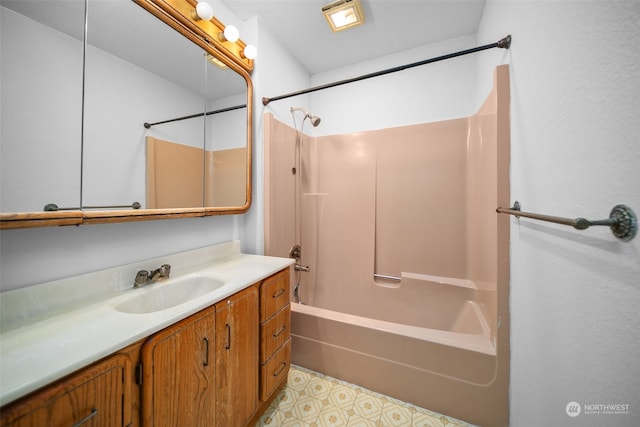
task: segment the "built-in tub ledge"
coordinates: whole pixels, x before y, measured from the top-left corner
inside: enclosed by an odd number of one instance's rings
[[[155,333],[291,265],[293,259],[244,254],[240,253],[240,242],[235,241],[138,262],[96,272],[3,292],[0,296],[0,405],[4,405]],[[149,310],[134,304],[160,287],[170,286],[173,290],[190,281],[201,281],[212,277],[216,285],[203,290],[194,297],[186,301]],[[171,264],[170,278],[135,290],[133,284],[137,271],[154,269],[163,264]]]
[[[373,276],[375,284],[379,286],[391,288],[399,288],[405,283],[413,281],[417,281],[428,282],[434,284],[453,286],[476,290],[477,286],[473,281],[466,279],[447,277],[408,272],[401,272],[401,277],[374,273]]]

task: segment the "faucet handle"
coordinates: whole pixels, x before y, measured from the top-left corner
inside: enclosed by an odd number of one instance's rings
[[[164,278],[168,278],[170,275],[171,266],[168,264],[163,264],[160,268],[160,277]]]
[[[134,287],[137,287],[145,285],[148,282],[149,278],[149,272],[146,270],[142,270],[138,271],[134,280]]]

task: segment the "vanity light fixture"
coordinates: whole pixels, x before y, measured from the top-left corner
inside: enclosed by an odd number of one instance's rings
[[[364,23],[364,16],[360,2],[360,0],[338,0],[330,4],[322,7],[322,11],[329,25],[334,32],[341,31]]]
[[[235,26],[231,25],[227,25],[224,30],[224,31],[219,34],[219,40],[225,42],[223,41],[228,41],[234,43],[238,40],[239,40],[239,31]]]
[[[208,21],[212,19],[214,15],[212,6],[208,2],[204,1],[198,1],[198,2],[194,11],[193,16],[194,19]]]

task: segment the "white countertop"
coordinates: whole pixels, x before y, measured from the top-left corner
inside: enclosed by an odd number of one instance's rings
[[[201,310],[277,272],[293,263],[293,259],[241,254],[237,242],[231,243],[133,264],[77,277],[0,294],[3,312],[3,323],[0,338],[0,405],[4,405],[62,377],[88,365]],[[197,298],[164,310],[143,314],[122,313],[114,308],[118,303],[130,298],[143,289],[133,289],[130,283],[122,283],[117,279],[125,276],[128,282],[134,277],[130,272],[152,267],[159,262],[172,264],[171,279],[147,287],[161,286],[189,274],[203,273],[224,281],[223,286]],[[59,297],[60,292],[71,295],[70,309],[66,311]],[[98,288],[102,286],[102,292],[88,292],[84,299],[91,302],[82,305],[82,288]],[[192,262],[188,268],[180,268],[178,264],[181,260],[199,258],[200,262]],[[52,301],[50,308],[42,307],[46,300]],[[48,296],[53,294],[58,295],[58,302]],[[185,274],[173,275],[174,271]],[[20,309],[21,301],[26,301]]]

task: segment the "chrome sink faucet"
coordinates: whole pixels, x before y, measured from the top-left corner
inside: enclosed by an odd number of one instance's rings
[[[170,273],[171,266],[168,264],[163,264],[162,266],[150,272],[146,270],[142,270],[138,271],[134,280],[133,288],[139,288],[153,283],[159,280],[165,279],[169,277]]]

